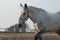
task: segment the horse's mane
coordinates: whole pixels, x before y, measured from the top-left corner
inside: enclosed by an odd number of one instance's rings
[[[33,7],[34,6],[29,6],[29,8],[34,9],[38,10],[36,11],[46,12],[47,12],[47,11],[41,8]]]

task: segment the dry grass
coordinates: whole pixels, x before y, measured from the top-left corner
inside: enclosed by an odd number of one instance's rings
[[[58,34],[54,33],[46,33],[42,35],[42,40],[60,40],[60,36]]]
[[[0,40],[34,40],[35,33],[0,33]],[[45,40],[60,40],[60,36],[58,34],[54,33],[46,33],[42,35],[42,39]]]
[[[35,33],[0,33],[0,40],[34,40],[34,37]]]

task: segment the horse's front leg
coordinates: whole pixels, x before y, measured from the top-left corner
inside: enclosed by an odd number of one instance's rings
[[[37,32],[39,32],[40,31],[38,27],[38,24],[36,23],[34,23],[34,27]]]
[[[46,29],[41,29],[35,36],[34,40],[42,40],[42,33],[43,35],[46,31]]]

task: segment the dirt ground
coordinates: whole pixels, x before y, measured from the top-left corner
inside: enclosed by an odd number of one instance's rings
[[[34,40],[35,33],[27,32],[29,33],[4,33],[6,32],[2,33],[4,32],[0,32],[0,40]],[[60,36],[58,34],[54,33],[46,33],[42,35],[42,40],[60,40]]]
[[[46,33],[42,35],[42,40],[60,40],[60,36],[58,34],[54,33]]]

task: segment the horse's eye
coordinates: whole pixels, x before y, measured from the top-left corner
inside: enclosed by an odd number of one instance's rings
[[[25,15],[25,13],[22,14]]]

